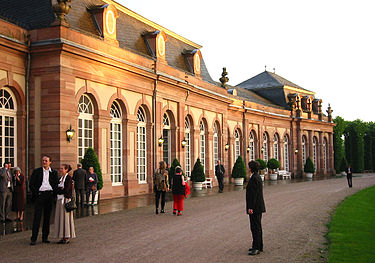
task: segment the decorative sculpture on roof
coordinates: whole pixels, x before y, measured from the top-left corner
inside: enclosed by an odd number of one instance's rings
[[[226,70],[226,67],[223,67],[222,77],[219,79],[222,84],[221,86],[226,89],[227,89],[226,84],[229,80],[229,78],[227,76],[228,74]]]
[[[56,20],[54,23],[61,25],[64,25],[69,26],[69,24],[65,16],[69,13],[71,7],[69,3],[72,0],[57,0],[57,3],[53,5],[52,9],[56,15]]]
[[[326,111],[328,114],[328,122],[332,122],[332,113],[333,111],[329,103],[328,105],[328,109]]]

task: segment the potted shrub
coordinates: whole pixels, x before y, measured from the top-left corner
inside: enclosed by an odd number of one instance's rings
[[[168,174],[169,185],[171,188],[172,179],[175,173],[175,170],[177,166],[178,166],[182,167],[181,166],[177,158],[175,158],[172,163],[169,169]],[[185,175],[184,171],[182,171],[183,175],[184,175],[184,179],[187,180],[186,176]]]
[[[86,151],[84,157],[81,161],[82,167],[84,169],[88,172],[90,166],[94,168],[94,172],[97,174],[98,178],[97,189],[97,193],[95,196],[94,204],[97,204],[99,199],[100,191],[103,187],[103,179],[99,161],[97,156],[93,148],[89,147]]]
[[[198,158],[191,173],[191,180],[193,183],[193,188],[196,190],[202,190],[202,182],[204,182],[206,180],[204,172],[204,169],[201,163],[199,158]]]
[[[235,185],[239,185],[239,186],[243,185],[244,180],[246,177],[246,167],[244,162],[241,156],[240,155],[237,159],[235,164],[232,170],[231,177],[234,178]]]
[[[348,166],[347,160],[346,160],[345,156],[344,156],[341,161],[340,166],[340,171],[342,176],[346,176],[346,170]]]
[[[267,166],[270,170],[270,180],[274,181],[277,180],[277,175],[275,171],[277,169],[280,167],[280,164],[278,160],[274,158],[272,158],[267,162]]]
[[[310,157],[308,157],[304,166],[304,171],[306,174],[306,178],[311,179],[313,178],[313,175],[315,171],[315,167],[313,162],[312,161]]]
[[[265,172],[266,167],[267,169],[267,164],[264,160],[259,158],[260,159],[256,159],[256,160],[259,164],[260,175],[262,180],[263,181],[264,181],[265,175],[264,176]]]

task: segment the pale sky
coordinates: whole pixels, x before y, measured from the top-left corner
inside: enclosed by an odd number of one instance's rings
[[[271,72],[274,67],[277,74],[309,90],[316,92],[316,97],[323,100],[324,112],[330,102],[334,117],[338,115],[347,120],[361,119],[365,121],[375,121],[373,114],[374,100],[375,34],[374,30],[375,20],[375,1],[367,0],[348,1],[324,0],[307,1],[295,0],[234,0],[230,1],[216,0],[187,1],[165,0],[154,1],[148,0],[117,0],[122,5],[158,24],[202,46],[201,52],[211,76],[216,82],[220,78],[223,66],[227,68],[230,85],[236,85],[264,71],[264,65]]]

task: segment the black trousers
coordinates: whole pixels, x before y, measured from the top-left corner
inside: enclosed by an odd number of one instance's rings
[[[223,191],[224,187],[224,183],[223,182],[224,176],[217,176],[217,178],[219,186],[219,190],[222,191]]]
[[[86,192],[86,204],[89,205],[89,202],[90,192],[92,196],[92,202],[90,203],[94,204],[96,192],[96,190],[94,191],[90,189],[92,188],[88,188]]]
[[[84,201],[85,192],[84,189],[75,189],[76,195],[76,205],[78,206],[79,204],[83,205]]]
[[[352,176],[347,176],[348,186],[351,187],[352,187]]]
[[[263,246],[262,229],[261,221],[262,217],[262,213],[258,214],[251,214],[249,215],[250,221],[250,227],[253,239],[252,248],[255,249],[259,250],[263,250]]]
[[[160,191],[156,190],[155,193],[155,201],[156,209],[158,209],[159,205],[159,200],[161,196],[161,210],[164,210],[165,205],[165,201],[166,191]]]
[[[44,240],[48,239],[48,237],[50,230],[50,217],[54,200],[54,196],[52,191],[47,191],[45,192],[39,192],[38,196],[36,197],[35,208],[33,223],[31,240],[36,241],[38,236],[39,230],[42,214],[43,213],[42,239]]]

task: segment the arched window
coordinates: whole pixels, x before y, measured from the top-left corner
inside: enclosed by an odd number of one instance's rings
[[[254,131],[252,131],[250,132],[249,141],[249,149],[250,149],[249,153],[250,161],[255,160],[255,135]]]
[[[205,169],[205,137],[205,128],[202,120],[200,123],[200,160],[202,165],[205,171]]]
[[[238,130],[235,130],[235,135],[234,133],[235,137],[234,135],[235,139],[235,152],[234,150],[235,156],[235,160],[234,160],[235,162],[240,155],[240,134]]]
[[[88,147],[93,147],[93,140],[94,128],[93,119],[94,111],[92,102],[90,98],[85,94],[80,97],[78,108],[78,114],[79,112],[78,121],[78,162],[81,162]]]
[[[317,165],[317,154],[318,154],[317,152],[318,142],[316,137],[314,137],[313,140],[313,159],[314,165],[317,169],[318,166]]]
[[[324,171],[327,172],[327,142],[326,138],[324,138],[323,143],[323,159]]]
[[[147,150],[146,143],[146,117],[144,109],[140,106],[137,113],[137,118],[138,122],[137,127],[137,176],[139,183],[146,183],[147,181],[147,153],[146,148]]]
[[[302,136],[302,156],[303,166],[306,163],[307,155],[306,137],[304,136]]]
[[[170,141],[171,141],[170,137],[171,137],[170,129],[171,129],[169,116],[168,115],[166,112],[163,116],[163,141],[164,139],[163,146],[163,159],[167,164],[171,164],[171,146]]]
[[[276,134],[275,133],[273,140],[273,148],[274,152],[273,157],[277,160],[279,160],[279,136]]]
[[[214,125],[213,143],[213,161],[214,163],[213,168],[216,165],[219,158],[219,138],[218,140],[219,132],[219,128],[216,122]]]
[[[120,106],[117,101],[114,101],[111,106],[110,115],[112,118],[110,124],[110,162],[111,178],[112,184],[122,184],[122,114]]]
[[[267,133],[263,133],[263,160],[266,162],[268,162],[268,157],[269,159],[268,152],[268,135]]]
[[[284,138],[284,169],[287,171],[289,171],[289,139],[287,135],[285,135]]]
[[[16,105],[12,95],[7,89],[3,88],[0,91],[0,163],[2,164],[5,162],[11,162],[13,167],[17,165],[16,152],[17,147],[16,142],[16,133],[17,135],[16,126]]]
[[[190,177],[191,169],[191,158],[190,154],[191,148],[190,150],[191,143],[190,138],[191,140],[190,132],[191,128],[189,119],[186,116],[185,121],[185,143],[186,141],[185,150],[185,172],[186,176]]]

